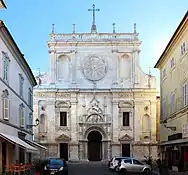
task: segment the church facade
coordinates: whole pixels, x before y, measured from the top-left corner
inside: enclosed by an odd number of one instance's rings
[[[156,99],[157,91],[155,85],[155,77],[144,73],[139,66],[139,57],[141,41],[139,40],[135,25],[132,33],[117,33],[114,28],[113,33],[98,33],[94,24],[90,33],[76,33],[74,27],[72,33],[58,34],[52,31],[50,41],[48,42],[50,62],[50,71],[44,74],[40,74],[36,77],[38,84],[34,90],[34,119],[39,118],[40,123],[38,127],[34,129],[35,141],[43,145],[48,148],[47,156],[64,158],[68,160],[78,160],[82,161],[95,160],[108,160],[114,156],[132,156],[142,158],[145,156],[157,157],[156,124]]]

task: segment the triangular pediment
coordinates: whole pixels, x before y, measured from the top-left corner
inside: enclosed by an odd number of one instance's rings
[[[69,137],[64,134],[60,135],[60,136],[56,138],[56,141],[70,141],[70,137]]]
[[[118,139],[121,141],[132,141],[133,140],[132,137],[131,137],[127,134],[124,135]]]

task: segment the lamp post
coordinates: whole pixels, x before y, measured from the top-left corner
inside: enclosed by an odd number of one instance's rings
[[[164,127],[168,129],[171,129],[172,131],[176,131],[176,127],[172,126],[167,126],[167,121],[166,119],[163,123]]]
[[[35,125],[27,125],[26,128],[30,128],[35,127],[39,125],[39,120],[38,117],[35,121]]]

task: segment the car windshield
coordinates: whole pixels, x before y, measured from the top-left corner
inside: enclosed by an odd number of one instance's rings
[[[51,165],[59,165],[64,166],[64,161],[56,159],[51,159],[50,162]]]

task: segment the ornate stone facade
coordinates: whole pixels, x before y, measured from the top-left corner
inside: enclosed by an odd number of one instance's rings
[[[143,73],[139,65],[139,47],[141,43],[138,39],[138,34],[136,32],[122,34],[114,33],[104,34],[100,33],[82,34],[59,34],[51,33],[51,39],[48,44],[50,52],[50,72],[37,77],[39,83],[34,92],[34,117],[39,119],[41,123],[38,127],[44,129],[44,132],[37,128],[35,130],[35,139],[49,148],[49,156],[55,156],[62,157],[62,148],[68,152],[67,159],[72,160],[84,160],[93,159],[91,149],[99,153],[100,160],[108,160],[113,156],[128,155],[142,158],[149,154],[156,158],[157,153],[156,130],[156,98],[155,77]],[[97,151],[90,145],[90,134],[96,132],[101,134],[100,146]],[[41,114],[44,114],[46,118],[41,120]],[[66,122],[61,118],[66,114]],[[41,109],[41,102],[45,102]],[[45,123],[46,128],[42,127]],[[145,149],[149,150],[146,153]]]

